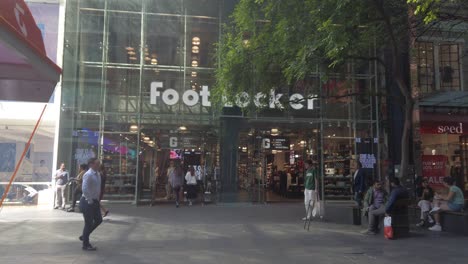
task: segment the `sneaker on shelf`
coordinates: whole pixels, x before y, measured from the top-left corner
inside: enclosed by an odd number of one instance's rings
[[[424,223],[426,222],[422,221],[417,224],[415,225],[418,227],[422,227],[426,224]]]
[[[428,229],[431,231],[440,232],[442,231],[441,225],[437,224],[436,224]]]

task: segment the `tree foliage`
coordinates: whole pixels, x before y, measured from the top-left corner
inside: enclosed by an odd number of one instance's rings
[[[240,92],[246,92],[253,95],[259,92],[267,94],[270,90],[286,85],[307,84],[313,74],[321,74],[324,81],[329,72],[340,72],[341,67],[348,61],[377,60],[391,75],[390,89],[398,89],[402,96],[405,119],[402,140],[402,150],[401,173],[405,173],[409,158],[409,139],[412,123],[413,100],[410,88],[407,83],[404,65],[409,63],[405,59],[412,42],[427,31],[420,29],[435,25],[440,18],[449,20],[464,19],[454,4],[466,6],[468,1],[464,0],[286,0],[240,0],[232,16],[232,23],[226,26],[224,36],[218,47],[219,65],[216,73],[217,81],[214,91],[214,101],[227,97],[232,103]],[[374,47],[387,50],[391,56],[390,62],[383,61],[373,53]],[[450,4],[451,8],[447,9],[445,4]]]

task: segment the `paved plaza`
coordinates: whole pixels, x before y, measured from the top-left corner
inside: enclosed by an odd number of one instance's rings
[[[300,219],[303,215],[301,204],[240,205],[219,205],[184,207],[178,209],[169,205],[135,207],[130,205],[109,205],[111,214],[91,237],[92,241],[99,250],[95,252],[83,252],[78,237],[83,226],[81,213],[71,213],[43,208],[4,207],[0,215],[0,264],[39,263],[49,264],[58,263],[86,264],[91,263],[124,263],[129,264],[152,263],[170,264],[193,263],[290,263],[380,263],[413,263],[466,263],[468,238],[455,236],[443,233],[415,232],[411,238],[392,241],[385,240],[382,235],[371,237],[360,235],[362,227],[321,222],[312,223],[310,231],[306,232]]]

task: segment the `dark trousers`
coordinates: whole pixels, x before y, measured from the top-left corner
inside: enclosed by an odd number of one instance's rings
[[[102,223],[102,218],[99,201],[98,200],[94,200],[93,204],[88,204],[88,203],[84,197],[81,197],[80,202],[80,210],[82,211],[85,223],[82,236],[83,240],[83,246],[88,246],[89,244],[89,237],[92,232]]]
[[[82,191],[81,186],[75,186],[72,199],[72,204],[71,208],[73,208],[74,209],[76,205],[77,199],[79,199],[82,195]]]
[[[176,203],[177,204],[179,204],[180,199],[180,195],[181,187],[179,186],[174,187],[174,185],[172,188],[175,195]]]

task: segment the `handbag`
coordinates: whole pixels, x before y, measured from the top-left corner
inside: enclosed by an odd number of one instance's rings
[[[314,207],[312,211],[312,217],[315,217],[313,218],[320,216],[318,217],[323,218],[323,200],[322,202],[319,198],[319,195],[317,191],[315,193],[316,196],[315,199]]]
[[[392,224],[392,218],[390,216],[386,216],[384,219],[384,237],[387,239],[392,239],[394,238],[394,234]]]

